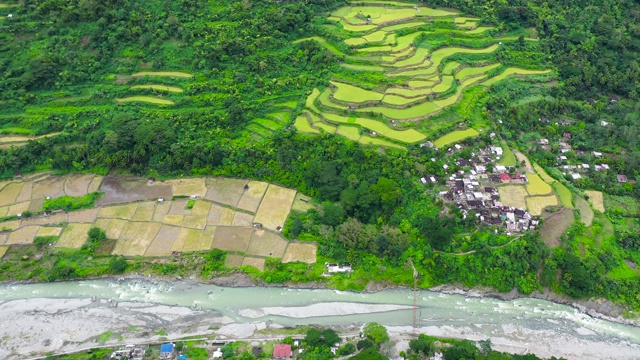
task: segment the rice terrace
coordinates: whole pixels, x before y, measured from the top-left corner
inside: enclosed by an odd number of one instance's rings
[[[108,239],[114,240],[108,253],[127,256],[166,257],[176,253],[206,251],[214,248],[235,254],[227,261],[233,263],[234,258],[241,258],[240,264],[250,265],[264,271],[265,258],[278,258],[285,262],[316,263],[316,243],[290,243],[279,234],[294,204],[302,198],[295,190],[263,182],[224,178],[191,178],[158,182],[136,178],[90,175],[56,176],[41,172],[21,180],[0,182],[0,214],[3,218],[0,240],[0,254],[10,251],[12,247],[30,245],[39,237],[48,237],[56,249],[80,249],[87,240],[89,231],[93,226],[105,230]],[[92,194],[102,194],[93,207],[76,211],[62,211],[44,212],[44,215],[27,216],[27,211],[34,214],[42,213],[46,204],[64,197],[79,199]]]
[[[323,46],[340,59],[340,68],[324,89],[316,88],[309,94],[304,111],[294,121],[298,131],[318,135],[321,131],[337,134],[361,143],[402,148],[450,130],[457,122],[466,121],[467,128],[439,141],[437,147],[478,134],[487,126],[462,115],[444,116],[466,97],[470,97],[464,106],[468,113],[475,105],[476,97],[467,93],[470,88],[480,86],[485,89],[511,76],[528,76],[534,79],[549,79],[550,69],[526,69],[502,63],[498,60],[501,49],[507,42],[521,41],[530,42],[538,40],[526,34],[508,34],[494,37],[495,27],[481,26],[479,18],[467,17],[455,10],[442,10],[396,1],[352,1],[350,5],[334,10],[321,26],[328,37],[317,36],[295,40],[295,42],[314,41]]]

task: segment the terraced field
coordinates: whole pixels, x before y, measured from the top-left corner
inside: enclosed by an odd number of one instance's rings
[[[296,190],[262,182],[237,179],[211,178],[192,178],[154,182],[138,178],[105,177],[90,175],[53,176],[48,174],[36,174],[27,179],[0,182],[0,213],[11,218],[1,224],[4,230],[0,237],[0,249],[6,251],[7,247],[30,245],[37,236],[55,236],[54,247],[61,249],[79,249],[86,242],[89,229],[96,227],[103,229],[109,238],[116,240],[111,253],[126,256],[146,256],[151,257],[168,256],[175,252],[207,251],[214,248],[237,253],[246,260],[239,263],[263,269],[266,256],[279,258],[286,262],[295,261],[314,263],[316,258],[316,244],[290,243],[279,235],[292,207],[298,202],[305,206]],[[104,195],[95,208],[71,212],[58,212],[47,215],[41,214],[45,197],[82,196],[95,191],[103,191]],[[24,219],[19,215],[28,209],[37,216]],[[187,206],[189,199],[174,197],[186,195],[196,199],[194,204]]]
[[[366,73],[381,73],[394,85],[372,85],[370,81],[365,84],[358,75],[341,75],[332,79],[324,90],[315,88],[308,96],[304,112],[296,119],[294,124],[299,131],[316,135],[323,131],[338,134],[353,140],[378,145],[388,143],[400,147],[425,140],[427,136],[415,130],[415,123],[429,121],[429,118],[447,110],[459,102],[466,88],[478,85],[490,86],[509,77],[545,74],[551,70],[525,69],[507,67],[500,63],[495,55],[504,42],[517,40],[517,37],[491,37],[494,28],[479,26],[481,19],[467,16],[450,9],[435,9],[406,2],[368,0],[337,9],[327,19],[334,25],[322,25],[337,38],[341,38],[342,44],[331,43],[324,38],[317,36],[294,41],[316,41],[340,58],[342,67],[351,71]],[[443,33],[451,38],[451,45],[441,45]],[[453,122],[446,124],[439,123],[439,128],[453,127]],[[470,39],[478,44],[459,46],[453,43],[469,44]],[[345,37],[344,33],[351,33],[352,37]],[[419,128],[426,128],[422,123]]]

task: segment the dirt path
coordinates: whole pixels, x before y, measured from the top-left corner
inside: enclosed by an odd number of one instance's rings
[[[439,253],[452,255],[459,256],[467,255],[475,253],[480,250],[471,250],[466,252],[456,253],[450,253],[442,251],[437,250],[433,250]],[[509,245],[517,239],[518,239],[523,236],[521,235],[518,236],[513,238],[512,240],[505,244],[496,246],[488,246],[493,249],[501,248],[505,247]]]
[[[531,164],[529,160],[526,156],[515,149],[513,149],[513,153],[515,154],[519,164],[523,162],[524,161],[527,174],[528,173],[535,173]]]

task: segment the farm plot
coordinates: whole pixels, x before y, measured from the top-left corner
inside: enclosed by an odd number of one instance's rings
[[[560,246],[560,237],[566,232],[573,222],[575,217],[572,209],[564,208],[559,212],[555,213],[545,219],[540,229],[541,240],[549,247],[553,247]]]
[[[531,196],[538,195],[544,195],[548,194],[552,192],[551,186],[542,180],[539,175],[535,174],[527,174],[527,178],[528,180],[526,186],[527,191]]]
[[[363,144],[370,145],[384,146],[384,147],[401,149],[406,151],[406,147],[397,144],[378,137],[372,137],[364,135],[357,141]]]
[[[24,182],[19,194],[16,199],[15,201],[18,202],[23,202],[32,199],[32,196],[33,182],[28,181],[30,182]]]
[[[479,135],[479,132],[474,129],[470,128],[465,130],[457,130],[449,133],[437,139],[433,142],[436,147],[441,148],[453,143],[458,142],[470,137],[474,137]]]
[[[240,227],[218,226],[216,229],[212,244],[212,247],[222,250],[229,251],[233,251],[246,252],[251,239],[253,228],[247,227]]]
[[[245,213],[244,212],[236,211],[233,218],[231,225],[234,226],[252,226],[254,217],[254,215]]]
[[[68,215],[68,221],[71,223],[94,223],[98,215],[100,208],[93,208],[91,209],[87,209],[78,211],[70,212]]]
[[[112,239],[118,239],[121,235],[128,222],[128,221],[120,219],[99,219],[95,222],[95,226],[105,231],[107,238]]]
[[[289,243],[282,259],[282,263],[297,262],[301,262],[309,264],[315,263],[317,259],[317,245],[310,243]]]
[[[160,77],[164,77],[185,78],[189,78],[193,77],[193,75],[185,72],[169,71],[161,71],[157,72],[138,72],[131,75],[133,77],[142,77],[147,76],[154,77],[152,76]]]
[[[490,86],[496,83],[505,79],[510,76],[515,75],[535,75],[546,74],[551,72],[551,70],[537,71],[539,70],[531,70],[516,68],[507,68],[504,72],[481,83],[481,85],[486,86]]]
[[[265,257],[269,257],[282,258],[289,243],[279,235],[266,230],[260,229],[254,231],[249,245],[246,252],[248,254]]]
[[[440,108],[432,102],[426,102],[406,108],[400,109],[385,107],[374,107],[358,109],[357,112],[371,112],[380,114],[387,118],[400,121],[405,120],[411,120],[420,118],[425,119],[441,110]]]
[[[167,225],[162,225],[151,243],[147,249],[144,255],[147,256],[167,256],[171,254],[173,245],[175,241],[179,236],[180,228],[178,227]]]
[[[526,190],[524,186],[520,185],[507,185],[498,187],[498,191],[500,196],[500,199],[504,206],[507,206],[522,209],[526,209],[526,203],[525,199],[528,195]]]
[[[359,103],[371,101],[379,101],[383,99],[384,94],[360,88],[349,84],[334,81],[330,81],[331,84],[336,87],[336,91],[333,94],[334,99],[346,102]]]
[[[55,236],[59,236],[62,231],[62,227],[41,227],[38,231],[36,236],[41,237]]]
[[[162,202],[158,202],[156,206],[152,220],[156,222],[162,222],[167,214],[171,206],[172,201],[164,201]]]
[[[104,196],[96,202],[98,206],[102,206],[123,203],[128,203],[136,201],[162,198],[169,199],[173,196],[171,185],[154,182],[151,186],[147,180],[136,178],[127,178],[116,176],[107,176],[101,181],[100,190],[105,192]]]
[[[182,227],[198,229],[204,229],[207,223],[207,216],[205,215],[185,215],[181,224]]]
[[[207,189],[205,182],[205,178],[188,178],[190,179],[186,179],[170,180],[165,182],[170,185],[171,185],[174,196],[194,196],[203,197],[206,195]]]
[[[591,226],[595,215],[588,202],[583,198],[577,195],[575,197],[575,204],[576,208],[580,213],[580,221],[587,227]]]
[[[44,209],[43,208],[45,199],[43,198],[40,198],[32,200],[31,201],[28,206],[28,211],[35,213],[39,212]]]
[[[558,205],[557,197],[554,195],[550,195],[548,196],[530,196],[526,198],[526,207],[530,213],[534,216],[540,216],[545,207],[554,206]]]
[[[134,90],[137,89],[150,89],[159,91],[163,91],[180,93],[184,91],[182,88],[175,86],[171,86],[155,84],[150,84],[146,85],[135,85],[130,88]]]
[[[121,98],[116,98],[115,101],[119,103],[138,102],[142,102],[155,104],[160,105],[171,105],[175,104],[173,100],[156,97],[148,96],[131,96],[127,97]]]
[[[241,267],[244,259],[244,256],[235,254],[227,254],[225,261],[225,267],[230,268],[236,268]]]
[[[558,196],[561,204],[564,206],[572,208],[573,207],[572,200],[572,195],[569,189],[559,181],[555,181],[553,184],[554,189],[555,189]]]
[[[180,226],[182,223],[184,219],[184,215],[167,214],[169,215],[165,215],[162,221],[163,224],[171,225],[176,226]]]
[[[39,226],[27,226],[15,230],[10,233],[6,242],[5,245],[19,245],[32,244],[40,228]]]
[[[244,191],[237,205],[238,208],[250,211],[255,213],[256,212],[263,197],[268,187],[268,183],[255,181],[249,181],[247,185],[248,189]]]
[[[9,216],[17,215],[21,214],[29,209],[30,203],[31,202],[27,201],[9,206],[7,214]]]
[[[5,255],[9,247],[10,246],[0,246],[0,259]],[[1,240],[0,243],[2,242]]]
[[[23,184],[18,182],[14,182],[10,183],[5,183],[0,192],[0,206],[10,205],[15,203],[17,198],[21,191]]]
[[[499,165],[508,166],[515,166],[517,165],[517,161],[515,155],[511,149],[509,147],[505,141],[501,141],[501,147],[503,151],[503,153],[502,157],[498,162]]]
[[[455,74],[455,79],[463,80],[469,77],[478,76],[476,75],[484,74],[502,65],[499,64],[492,64],[487,66],[477,67],[467,67],[460,70]]]
[[[303,212],[305,212],[311,209],[315,208],[315,206],[311,203],[309,202],[311,201],[310,197],[305,195],[298,192],[295,197],[294,201],[292,205],[292,210]]]
[[[240,200],[245,190],[243,189],[248,182],[247,180],[226,178],[207,178],[206,180],[207,192],[204,198],[219,203],[236,207]]]
[[[342,126],[338,126],[336,133],[341,135],[349,139],[354,141],[358,141],[360,137],[360,132],[358,128],[357,127],[349,126],[344,126],[340,125]]]
[[[155,211],[156,206],[156,202],[143,202],[139,203],[132,217],[132,221],[152,221]]]
[[[295,121],[294,124],[297,130],[303,133],[315,134],[319,133],[319,130],[312,128],[310,124],[309,125],[309,120],[304,116],[298,116]]]
[[[33,185],[32,194],[32,198],[48,197],[55,198],[61,197],[66,195],[64,191],[64,185],[65,179],[62,177],[52,176],[36,182]]]
[[[244,257],[243,262],[242,260],[241,266],[250,266],[255,268],[259,270],[260,271],[264,271],[265,265],[265,259],[261,258],[248,257]]]
[[[186,231],[185,239],[183,247],[180,251],[185,252],[191,252],[200,251],[204,250],[207,245],[211,245],[202,241],[206,239],[202,239],[203,230],[197,229],[183,229],[180,231]]]
[[[595,210],[597,210],[604,214],[605,211],[603,193],[599,191],[591,190],[585,190],[584,192],[587,197],[588,195],[588,200]]]
[[[162,224],[154,222],[128,222],[122,234],[116,243],[116,245],[113,251],[114,254],[130,256],[140,256],[144,255],[147,249],[162,226]]]
[[[67,248],[73,248],[77,249],[81,248],[83,244],[87,241],[88,236],[88,232],[91,228],[93,224],[75,223],[69,223],[63,231],[58,240],[54,246],[58,247]]]
[[[268,229],[277,230],[283,226],[289,214],[296,192],[295,190],[282,187],[271,184],[268,188],[257,212],[254,221],[261,224]]]
[[[79,175],[68,175],[64,182],[64,191],[66,195],[75,197],[79,196],[83,196],[88,194],[88,188],[95,176],[91,175],[77,174]]]
[[[130,220],[133,216],[137,208],[138,204],[133,202],[132,204],[111,206],[101,208],[98,214],[98,218],[104,218],[115,219],[113,218],[121,219],[125,219]]]

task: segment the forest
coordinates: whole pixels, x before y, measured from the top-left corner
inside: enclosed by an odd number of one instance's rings
[[[447,152],[412,144],[406,150],[363,145],[333,134],[305,135],[292,126],[312,89],[326,87],[333,73],[345,74],[340,56],[315,41],[293,42],[314,35],[326,35],[321,18],[347,2],[340,0],[258,1],[23,0],[13,3],[0,7],[0,176],[6,179],[36,171],[112,173],[165,178],[206,175],[257,179],[295,188],[314,199],[317,209],[291,215],[284,230],[285,237],[319,243],[319,261],[349,262],[358,270],[350,276],[335,276],[328,281],[335,288],[362,290],[370,280],[408,285],[413,283],[410,261],[421,274],[420,287],[451,283],[531,293],[544,287],[578,298],[600,296],[640,310],[640,276],[611,277],[607,275],[628,259],[640,261],[638,238],[621,226],[607,247],[584,248],[594,232],[576,221],[562,238],[562,245],[550,250],[535,231],[514,239],[478,225],[419,184],[419,176],[441,173]],[[434,0],[428,6],[453,8],[482,19],[481,24],[494,26],[498,33],[519,35],[535,27],[539,42],[505,46],[501,59],[524,62],[518,55],[529,53],[555,70],[557,79],[547,86],[516,79],[494,85],[488,90],[466,90],[480,110],[468,115],[458,115],[459,107],[436,118],[484,123],[547,170],[556,165],[554,151],[534,145],[541,138],[557,138],[572,132],[575,152],[567,157],[588,160],[591,151],[605,151],[615,172],[598,173],[572,184],[571,190],[595,189],[614,195],[640,199],[640,188],[634,180],[640,178],[640,109],[638,103],[640,83],[640,9],[633,0],[482,1]],[[58,270],[44,281],[123,272],[123,258],[114,258],[92,272],[79,270],[94,251],[90,246],[67,260],[59,259]],[[263,274],[252,274],[267,282],[320,281],[320,269],[270,260]],[[255,119],[272,119],[285,119],[274,129],[261,128]],[[219,270],[220,253],[211,256],[209,274]],[[479,147],[490,141],[484,135],[464,144]],[[7,274],[20,264],[0,262],[1,272]],[[614,175],[623,174],[633,181],[620,187]],[[157,273],[179,272],[184,264],[167,269],[153,267]],[[360,78],[375,84],[381,77],[366,72]],[[638,215],[620,212],[617,218],[636,219]],[[143,268],[138,259],[128,264],[128,269]],[[541,122],[544,117],[564,125]],[[471,249],[469,256],[454,255]]]

